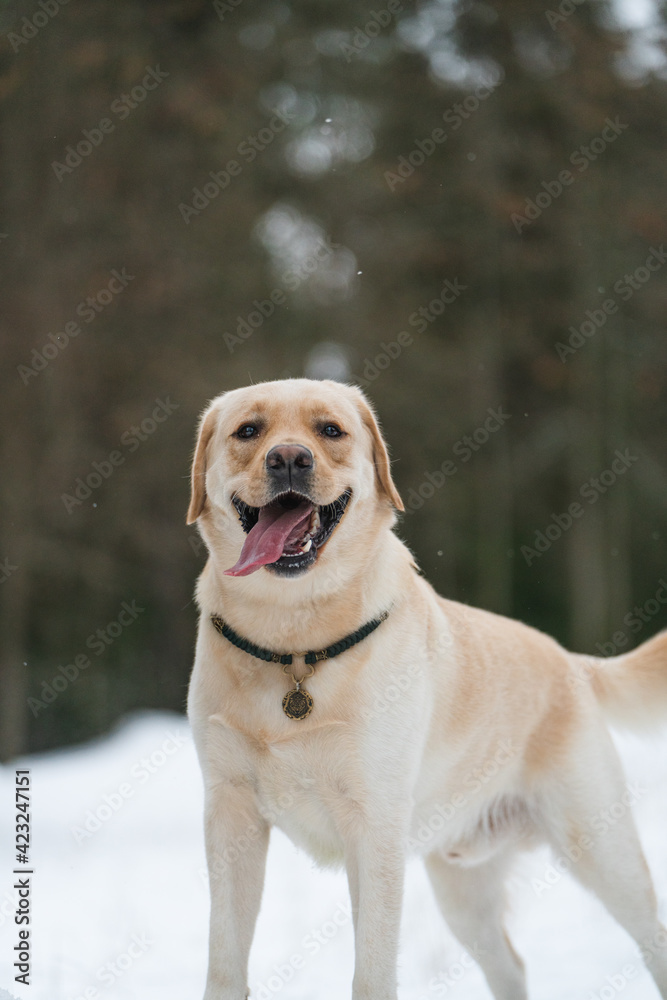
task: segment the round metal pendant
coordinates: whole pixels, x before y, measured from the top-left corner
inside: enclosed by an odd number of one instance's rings
[[[288,717],[295,720],[301,720],[309,715],[313,707],[313,700],[310,694],[302,688],[288,691],[282,702],[283,710]]]

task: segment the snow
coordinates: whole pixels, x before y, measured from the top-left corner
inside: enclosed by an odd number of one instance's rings
[[[208,896],[203,845],[201,779],[186,720],[181,715],[144,713],[128,717],[111,736],[87,745],[24,759],[0,770],[0,1000],[202,1000],[207,952]],[[597,901],[566,875],[538,895],[530,879],[543,879],[550,857],[545,848],[521,859],[511,883],[510,937],[527,962],[530,1000],[610,1000],[621,992],[624,1000],[658,1000],[659,995],[637,955],[636,947]],[[353,967],[353,941],[345,874],[319,870],[277,830],[271,841],[264,898],[251,957],[250,980],[253,1000],[342,1000],[349,996]],[[447,995],[462,1000],[487,1000],[490,996],[482,976],[444,926],[420,862],[413,861],[408,870],[399,972],[401,1000],[430,1000]],[[625,736],[616,740],[630,781],[640,781],[641,793],[633,809],[665,917],[667,897],[667,737],[645,741]],[[33,821],[32,982],[28,988],[14,982],[13,953],[17,930],[13,921],[13,822],[14,768],[31,768]],[[99,810],[104,822],[89,836],[83,826],[88,812]]]

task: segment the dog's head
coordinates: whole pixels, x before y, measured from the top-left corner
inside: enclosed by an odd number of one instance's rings
[[[395,509],[404,509],[391,476],[388,454],[372,410],[360,390],[336,382],[288,379],[230,391],[215,399],[202,416],[192,471],[192,491],[187,524],[199,519],[206,541],[231,563],[223,569],[228,576],[246,576],[261,569],[285,577],[298,577],[312,570],[324,556],[324,550],[357,545],[364,551],[363,538],[392,522]]]

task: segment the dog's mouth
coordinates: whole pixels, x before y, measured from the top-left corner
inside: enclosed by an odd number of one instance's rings
[[[330,504],[318,505],[305,495],[291,491],[285,492],[263,507],[252,507],[236,496],[232,501],[238,513],[241,524],[247,536],[237,564],[224,571],[226,576],[248,576],[263,566],[280,575],[298,575],[314,564],[321,548],[329,538],[343,516],[351,495],[351,490],[347,490]]]

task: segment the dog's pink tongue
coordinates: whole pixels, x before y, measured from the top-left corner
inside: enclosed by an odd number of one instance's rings
[[[294,508],[286,510],[280,507],[265,507],[260,509],[258,521],[248,534],[238,561],[234,566],[224,571],[224,575],[237,576],[244,576],[254,572],[262,566],[277,561],[282,555],[289,537],[293,534],[297,535],[297,529],[305,529],[313,508],[311,504],[304,501]]]

